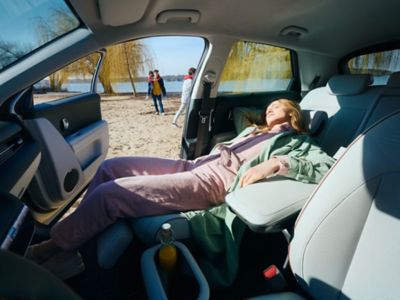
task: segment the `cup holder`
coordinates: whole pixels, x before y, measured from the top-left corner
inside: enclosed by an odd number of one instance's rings
[[[172,300],[183,299],[199,299],[204,300],[209,299],[209,286],[202,272],[187,247],[183,244],[179,242],[175,242],[178,252],[178,259],[177,266],[170,278],[169,279],[162,269],[159,268],[157,260],[157,253],[160,245],[153,246],[145,251],[141,258],[141,264],[142,272],[147,294],[149,300],[155,300],[168,299]]]

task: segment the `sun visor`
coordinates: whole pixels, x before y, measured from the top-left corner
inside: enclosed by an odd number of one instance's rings
[[[130,1],[132,0],[98,0],[99,7],[101,19],[103,24],[113,26],[120,26],[129,24],[134,23],[140,20],[143,16],[146,10],[150,0]]]

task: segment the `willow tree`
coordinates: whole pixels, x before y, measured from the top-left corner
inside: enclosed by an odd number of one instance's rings
[[[29,52],[33,49],[33,46],[28,43],[22,44],[20,44],[8,42],[4,40],[0,40],[0,69],[1,69],[8,65],[17,60],[24,55]]]
[[[282,79],[289,79],[291,75],[290,64],[290,53],[288,50],[277,47],[255,43],[247,42],[238,42],[233,46],[226,62],[225,67],[221,76],[221,81],[235,81],[238,89],[242,89],[241,85],[246,84],[246,80],[250,79],[255,80]]]
[[[112,82],[129,80],[131,84],[134,95],[136,96],[136,92],[135,81],[140,73],[146,69],[151,62],[150,56],[146,46],[139,41],[131,41],[115,45],[107,48],[107,53],[99,75],[99,80],[103,85],[105,93],[113,93]]]
[[[51,9],[49,14],[44,18],[42,17],[33,19],[33,23],[36,30],[37,35],[36,37],[38,45],[42,45],[75,28],[79,26],[79,22],[71,13],[66,6],[56,3],[52,3],[53,7]],[[66,67],[54,73],[49,76],[50,89],[54,91],[61,91],[63,83],[67,80],[70,75],[71,68]]]

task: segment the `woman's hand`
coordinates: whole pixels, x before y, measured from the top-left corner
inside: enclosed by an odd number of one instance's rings
[[[244,173],[240,179],[240,187],[244,187],[265,178],[272,175],[279,170],[280,166],[280,161],[276,158],[272,158],[251,168]]]

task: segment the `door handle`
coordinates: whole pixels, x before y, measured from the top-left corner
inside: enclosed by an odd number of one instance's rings
[[[67,118],[62,118],[61,121],[61,128],[64,132],[65,131],[69,128],[69,122]]]

